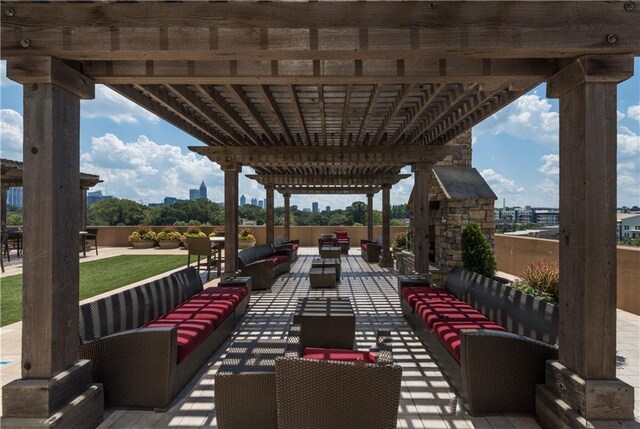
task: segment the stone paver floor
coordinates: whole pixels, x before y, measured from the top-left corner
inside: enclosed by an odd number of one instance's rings
[[[358,348],[366,349],[373,343],[375,330],[380,327],[392,330],[394,356],[403,368],[403,376],[398,424],[398,428],[539,428],[533,418],[525,416],[504,416],[470,417],[462,410],[457,396],[431,356],[403,319],[398,302],[395,275],[390,271],[365,262],[358,256],[343,257],[342,268],[343,278],[336,290],[310,290],[307,274],[316,249],[303,248],[290,274],[279,277],[270,292],[258,292],[251,296],[250,308],[231,338],[219,348],[174,402],[173,406],[165,413],[135,410],[109,409],[105,411],[105,419],[100,427],[112,429],[126,427],[144,428],[159,427],[181,428],[196,427],[217,427],[214,400],[214,376],[231,341],[261,338],[284,338],[291,322],[291,317],[298,299],[307,296],[341,296],[350,298],[357,318],[356,337]],[[640,348],[638,344],[640,329],[640,317],[618,310],[618,376],[640,392]],[[19,375],[20,322],[0,329],[0,360],[10,362],[0,366],[1,383],[5,384]],[[638,400],[636,402],[636,416],[640,416]]]

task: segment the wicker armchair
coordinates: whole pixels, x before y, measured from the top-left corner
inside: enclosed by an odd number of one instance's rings
[[[361,246],[360,244],[362,258],[367,262],[379,262],[380,255],[383,247],[382,236],[378,236],[376,240],[377,241],[361,240]]]
[[[377,343],[380,350],[377,363],[346,362],[331,360],[300,359],[299,334],[299,325],[294,325],[290,332],[285,357],[276,359],[276,394],[278,429],[321,429],[330,428],[335,429],[372,428],[387,429],[396,428],[402,372],[401,367],[393,364],[391,347],[388,341],[388,332],[379,330]]]
[[[318,251],[320,252],[321,247],[323,247],[328,246],[335,247],[339,246],[338,241],[336,234],[321,234],[320,238],[318,240]]]

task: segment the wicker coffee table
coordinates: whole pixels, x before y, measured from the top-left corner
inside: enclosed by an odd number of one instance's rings
[[[286,340],[256,340],[254,341],[236,341],[230,347],[215,376],[215,406],[218,427],[222,429],[250,428],[271,429],[277,429],[275,366],[275,358],[284,356],[285,352]]]
[[[293,323],[300,325],[301,329],[300,339],[301,347],[312,347],[333,348],[352,349],[355,339],[355,315],[349,298],[328,298],[313,297],[309,298],[300,298],[293,317]]]
[[[312,261],[312,268],[328,268],[333,267],[336,271],[336,281],[340,281],[341,269],[341,258],[314,258]]]
[[[336,288],[336,271],[334,267],[321,267],[319,268],[313,268],[309,271],[309,275],[310,287],[314,289],[317,288]]]
[[[339,246],[322,246],[319,251],[321,259],[322,258],[336,258],[340,259],[341,251]]]

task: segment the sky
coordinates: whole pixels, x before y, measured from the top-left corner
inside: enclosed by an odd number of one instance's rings
[[[197,188],[203,179],[208,188],[208,196],[212,201],[223,202],[223,174],[218,165],[186,149],[191,145],[198,146],[202,143],[102,85],[96,85],[96,99],[81,102],[80,171],[99,175],[104,182],[92,189],[120,198],[128,198],[145,204],[159,202],[166,196],[188,199],[190,188]],[[558,207],[558,101],[545,98],[546,88],[543,83],[473,128],[473,165],[485,179],[499,198],[495,205],[502,207],[503,198],[507,206]],[[634,61],[636,76],[618,85],[618,207],[640,205],[640,57]],[[22,86],[6,78],[6,61],[0,61],[0,154],[2,158],[22,161]],[[318,201],[320,207],[343,208],[355,201],[366,201],[366,195],[293,195],[290,204],[309,209],[313,201]],[[244,176],[253,172],[246,166],[240,178],[240,194],[261,199],[265,198],[264,187]],[[391,204],[407,203],[413,185],[413,176],[400,182],[391,189]],[[381,208],[381,192],[374,197],[374,207]],[[276,191],[275,206],[283,205],[283,198]],[[403,172],[411,173],[407,167]]]

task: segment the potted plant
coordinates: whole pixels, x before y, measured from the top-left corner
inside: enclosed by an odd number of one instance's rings
[[[209,234],[209,237],[224,237],[224,229],[220,228],[215,228],[214,231]]]
[[[156,237],[156,233],[146,226],[140,226],[137,230],[132,233],[128,238],[132,244],[133,248],[153,248],[155,244]]]
[[[559,286],[560,282],[559,271],[559,264],[556,262],[549,262],[537,261],[527,266],[521,274],[522,280],[513,281],[512,287],[519,289],[528,294],[546,301],[557,305],[558,301]]]
[[[492,278],[496,270],[496,263],[493,251],[487,239],[477,223],[470,223],[465,226],[461,237],[462,255],[462,260],[463,266],[466,270],[478,273],[486,277]]]
[[[175,227],[167,227],[157,234],[158,245],[162,249],[174,249],[179,247],[181,239],[181,235],[180,234]]]
[[[242,249],[254,246],[256,242],[255,237],[252,230],[248,228],[243,228],[238,235],[239,244],[238,245],[239,249]]]
[[[185,248],[188,248],[188,240],[186,240],[190,237],[206,237],[207,235],[203,232],[201,231],[200,227],[194,225],[189,227],[182,237],[182,241],[184,245]]]

